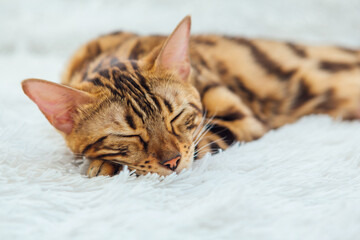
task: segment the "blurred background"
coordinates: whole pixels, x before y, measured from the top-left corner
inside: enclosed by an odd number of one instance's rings
[[[32,115],[35,107],[29,108],[29,101],[24,96],[19,86],[20,81],[26,78],[42,78],[52,81],[59,82],[61,73],[68,59],[80,45],[101,34],[117,30],[133,31],[142,34],[156,33],[161,34],[169,34],[183,17],[189,13],[192,17],[192,33],[214,33],[252,37],[260,37],[292,41],[313,44],[335,44],[351,47],[360,47],[360,0],[229,0],[225,1],[207,0],[55,0],[0,0],[0,65],[1,75],[0,84],[0,123],[6,124],[18,114],[19,110],[10,107],[16,105],[24,105],[21,110]],[[7,114],[1,114],[7,110]]]
[[[0,0],[0,55],[11,54],[24,51],[33,54],[49,54],[67,57],[81,44],[93,37],[118,29],[132,31],[145,34],[152,33],[168,34],[185,15],[191,14],[193,18],[193,33],[213,33],[241,35],[252,37],[261,37],[281,39],[312,43],[321,43],[338,44],[350,46],[360,46],[360,0],[354,0],[232,0],[223,1],[209,0],[108,0],[33,0],[29,1],[19,0]]]

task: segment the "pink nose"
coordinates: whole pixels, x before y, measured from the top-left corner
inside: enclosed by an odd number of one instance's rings
[[[181,157],[181,155],[177,155],[175,158],[168,160],[162,163],[162,165],[166,166],[167,167],[171,170],[174,171],[177,167],[180,161]]]

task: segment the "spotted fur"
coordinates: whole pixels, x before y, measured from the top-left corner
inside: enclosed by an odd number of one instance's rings
[[[208,152],[214,153],[227,148],[236,141],[250,141],[261,137],[269,130],[290,123],[307,114],[328,114],[336,118],[351,119],[359,119],[360,73],[360,51],[338,47],[326,46],[307,46],[294,43],[216,35],[194,35],[189,38],[190,18],[186,17],[169,38],[162,36],[144,36],[123,32],[117,32],[102,36],[81,47],[71,59],[63,77],[62,83],[85,94],[78,104],[64,107],[71,113],[61,117],[62,121],[72,121],[68,125],[59,127],[57,117],[49,116],[48,111],[36,97],[36,90],[32,90],[32,83],[44,84],[38,80],[26,80],[23,84],[24,92],[39,105],[40,109],[54,126],[62,132],[69,147],[74,153],[89,158],[92,162],[88,171],[89,176],[112,175],[119,171],[119,166],[126,165],[138,174],[144,174],[151,172],[165,175],[190,167],[194,157],[199,158]],[[177,159],[181,157],[176,170],[165,165],[169,159]]]

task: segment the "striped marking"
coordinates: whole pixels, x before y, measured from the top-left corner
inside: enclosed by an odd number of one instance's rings
[[[89,79],[85,80],[85,81],[93,83],[95,86],[102,86],[103,88],[104,85],[100,79],[96,77],[96,78]]]
[[[197,44],[207,45],[208,46],[212,46],[216,45],[216,41],[208,39],[202,38],[196,38],[192,40],[194,41],[193,42]]]
[[[121,62],[119,62],[115,65],[113,66],[117,67],[120,71],[127,71],[127,68],[125,64]]]
[[[127,123],[131,128],[135,130],[136,129],[136,125],[132,116],[130,115],[126,115],[125,119]]]
[[[294,97],[292,105],[292,108],[296,109],[300,107],[315,97],[315,96],[311,91],[308,85],[306,84],[304,79],[302,79],[299,83],[297,95]]]
[[[98,159],[102,159],[107,157],[122,156],[122,157],[127,156],[127,153],[125,152],[116,152],[118,153],[113,153],[103,154],[96,156],[92,157]]]
[[[182,115],[185,110],[186,109],[182,109],[170,122],[171,124]]]
[[[109,135],[107,135],[102,137],[101,137],[94,142],[90,144],[89,144],[83,149],[82,154],[84,154],[91,148],[96,145],[98,145],[104,141]]]
[[[337,73],[337,72],[350,70],[358,66],[357,65],[357,64],[337,62],[325,61],[320,61],[319,64],[319,68],[326,71],[333,73]]]
[[[324,99],[317,107],[316,105],[316,110],[320,110],[326,112],[328,112],[337,108],[338,108],[339,103],[343,100],[336,99],[335,94],[335,90],[333,89],[328,89],[323,95]]]
[[[301,47],[300,46],[293,43],[288,43],[286,44],[293,53],[297,56],[301,58],[306,58],[307,56],[307,52],[306,54],[305,48]]]
[[[215,154],[219,152],[220,149],[223,149],[215,142],[211,142],[213,143],[210,143],[211,154]]]
[[[106,69],[99,71],[98,74],[103,77],[107,79],[110,79],[110,74],[108,69]]]
[[[207,85],[202,89],[201,94],[202,98],[209,90],[216,88],[224,86],[219,83],[211,83]]]
[[[196,111],[197,109],[197,113],[198,111],[201,115],[203,112],[197,105],[193,103],[189,103],[189,106],[193,107]]]
[[[157,107],[158,110],[161,111],[162,111],[162,109],[161,105],[156,96],[151,96],[152,101],[154,102]]]
[[[172,130],[172,132],[175,136],[179,136],[179,135],[175,133],[173,126],[173,122],[177,120],[175,119],[177,119],[182,115],[185,110],[184,108],[182,111],[181,109],[181,112],[176,115],[170,122]]]
[[[136,61],[132,61],[130,62],[132,67],[134,71],[138,70],[139,66],[138,68],[138,65]]]
[[[169,101],[165,99],[163,100],[165,105],[169,112],[170,113],[174,112],[173,111],[173,108]]]
[[[128,59],[132,60],[136,60],[140,57],[138,56],[144,53],[144,51],[141,46],[141,42],[139,41],[137,41],[137,42],[132,49],[131,48],[130,54]]]
[[[133,111],[142,121],[144,124],[145,122],[144,114],[138,109],[138,108],[134,106],[132,102],[129,100],[127,100],[127,104]]]
[[[101,59],[97,65],[93,70],[94,73],[99,71],[101,69],[104,59]]]
[[[236,136],[227,128],[223,126],[221,126],[217,124],[213,124],[211,128],[210,129],[211,132],[217,135],[229,146],[236,141]]]
[[[215,116],[214,119],[218,119],[224,121],[234,121],[241,120],[245,117],[247,116],[242,113],[237,111],[235,112],[231,112],[223,116]]]
[[[135,73],[139,80],[139,82],[144,89],[149,92],[150,92],[150,88],[147,83],[147,81],[143,75],[139,72],[138,71]]]
[[[228,39],[233,41],[240,45],[247,47],[250,51],[255,61],[256,62],[269,74],[274,75],[280,79],[280,80],[284,81],[288,80],[295,74],[296,70],[292,70],[286,71],[282,69],[280,65],[273,60],[264,52],[259,49],[255,44],[248,40],[247,39],[230,37]]]
[[[122,95],[118,90],[113,88],[113,87],[108,84],[104,84],[104,88],[105,86],[109,91],[110,89],[110,93],[111,92],[113,96],[119,96],[120,95],[121,96]]]
[[[139,139],[143,146],[145,151],[149,150],[148,149],[148,143],[143,140],[143,138],[139,135],[129,135],[115,134],[111,134],[112,136],[124,138],[135,138]]]
[[[249,102],[251,102],[258,98],[254,92],[253,92],[248,88],[244,85],[243,81],[240,77],[236,76],[233,77],[235,83],[237,87],[242,93]]]
[[[131,76],[131,75],[122,74],[122,72],[113,70],[113,77],[115,84],[116,89],[120,90],[123,94],[124,97],[129,97],[135,102],[131,104],[133,108],[135,104],[139,106],[139,107],[136,111],[137,113],[141,111],[147,114],[149,114],[153,113],[156,109],[156,108],[149,100],[151,93],[147,93]]]
[[[87,46],[87,50],[90,56],[94,57],[98,55],[102,52],[102,50],[99,43],[97,42],[93,42],[91,43]]]

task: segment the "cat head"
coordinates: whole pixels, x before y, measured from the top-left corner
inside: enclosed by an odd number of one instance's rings
[[[161,47],[139,61],[131,62],[137,66],[135,71],[109,69],[108,74],[109,81],[100,80],[95,84],[88,83],[81,89],[76,89],[66,86],[36,79],[30,79],[23,81],[22,86],[26,95],[37,104],[39,108],[52,125],[63,134],[68,145],[75,154],[79,154],[91,159],[101,159],[125,165],[139,174],[145,174],[149,172],[165,175],[180,171],[191,166],[194,154],[194,139],[202,119],[202,107],[200,97],[197,91],[190,82],[189,38],[190,34],[190,17],[186,17],[177,27]]]

